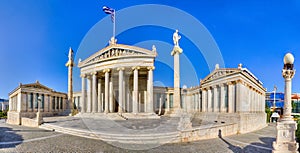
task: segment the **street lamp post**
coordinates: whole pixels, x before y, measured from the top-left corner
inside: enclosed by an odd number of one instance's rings
[[[286,153],[297,152],[298,146],[297,142],[295,140],[295,132],[297,128],[297,124],[296,123],[291,115],[292,108],[291,103],[291,97],[292,77],[293,79],[295,73],[294,64],[294,58],[292,54],[291,53],[287,53],[284,57],[284,68],[282,69],[282,73],[283,77],[285,80],[285,88],[283,118],[279,121],[281,122],[277,122],[277,127],[276,125],[277,133],[276,140],[273,144],[273,149],[274,147],[273,153]]]

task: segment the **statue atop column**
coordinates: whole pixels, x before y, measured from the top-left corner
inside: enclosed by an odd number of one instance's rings
[[[178,33],[178,32],[177,28],[173,35],[173,38],[174,46],[179,47],[179,41],[181,38],[181,37]]]
[[[181,49],[179,45],[179,41],[181,38],[181,37],[178,33],[178,32],[177,28],[173,34],[173,37],[174,47],[171,53],[172,56],[175,56],[173,55],[177,53],[181,54],[183,50]]]
[[[181,108],[181,103],[180,86],[180,54],[184,51],[180,48],[179,43],[179,39],[180,41],[181,37],[178,33],[178,32],[177,28],[173,34],[173,37],[174,47],[172,51],[171,50],[171,54],[174,58],[174,86],[173,103],[173,107],[171,111],[172,116],[176,116],[180,115],[182,109]]]

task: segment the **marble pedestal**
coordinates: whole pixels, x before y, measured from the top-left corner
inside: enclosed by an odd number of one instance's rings
[[[37,114],[36,118],[38,125],[41,125],[43,122],[43,118],[41,113],[39,112],[37,112],[36,116]]]
[[[292,120],[289,121],[277,122],[277,136],[276,141],[273,142],[273,147],[275,149],[271,152],[276,153],[296,153],[298,148],[298,144],[295,140],[295,132],[297,128],[297,124]]]

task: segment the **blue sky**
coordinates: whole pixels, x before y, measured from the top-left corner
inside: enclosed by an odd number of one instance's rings
[[[222,55],[226,67],[236,67],[240,62],[246,67],[264,83],[264,87],[271,91],[276,83],[279,91],[283,91],[284,83],[281,73],[283,65],[283,56],[289,51],[295,55],[295,69],[300,68],[300,19],[300,2],[295,0],[287,1],[265,1],[261,0],[245,2],[241,1],[197,1],[187,0],[183,1],[153,0],[138,0],[134,1],[114,0],[91,0],[87,1],[79,0],[28,0],[24,1],[18,0],[0,0],[0,73],[0,98],[8,98],[8,93],[21,83],[30,83],[38,80],[43,84],[58,91],[67,92],[67,69],[65,65],[67,59],[66,55],[70,46],[77,51],[83,39],[92,27],[107,16],[101,9],[105,5],[120,10],[136,5],[153,4],[165,5],[179,9],[191,15],[204,25],[214,39]],[[161,60],[172,60],[171,56],[167,56],[171,50],[165,50],[173,44],[172,39],[173,29],[153,25],[137,27],[121,32],[117,37],[119,43],[141,46],[150,49],[149,43],[160,43],[157,48],[159,55],[154,73],[156,83],[172,87],[172,69]],[[189,80],[188,61],[195,70],[196,75],[193,74],[193,78],[200,79],[209,74],[209,68],[207,63],[199,50],[187,35],[181,34],[183,38],[179,43],[184,50],[182,70],[182,84],[193,85],[194,82]],[[300,92],[300,74],[296,73],[293,82],[293,92]],[[119,27],[133,22],[135,18],[129,18],[119,23],[117,17],[117,32]],[[168,14],[171,20],[176,18],[173,14],[162,10],[161,14]],[[143,12],[136,12],[146,20],[152,14],[143,14]],[[99,38],[99,49],[104,47],[102,38],[100,33]],[[186,28],[197,31],[197,27],[192,24]],[[185,21],[181,17],[176,20]],[[109,21],[106,26],[112,26]],[[90,55],[87,51],[86,56]]]

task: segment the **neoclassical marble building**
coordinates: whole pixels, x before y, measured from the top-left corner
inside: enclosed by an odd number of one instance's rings
[[[58,92],[43,85],[36,81],[35,83],[27,84],[21,84],[11,92],[9,94],[9,105],[8,118],[7,122],[11,124],[16,124],[18,125],[22,124],[22,118],[35,118],[38,110],[38,100],[40,97],[41,103],[40,109],[42,116],[51,116],[55,115],[64,114],[68,108],[67,104],[67,95],[64,93]]]
[[[113,39],[108,46],[100,50],[83,61],[79,62],[78,66],[80,70],[82,81],[82,88],[81,95],[74,94],[74,101],[81,113],[99,113],[103,112],[108,113],[118,112],[120,113],[124,112],[137,113],[154,113],[153,100],[153,80],[154,60],[157,55],[155,46],[150,50],[128,45],[116,44]]]
[[[265,101],[265,94],[266,90],[261,83],[248,69],[244,68],[239,64],[237,68],[221,68],[216,64],[215,70],[205,78],[201,80],[199,85],[189,88],[185,87],[180,89],[180,100],[175,101],[175,91],[173,87],[153,87],[153,78],[154,62],[157,55],[155,46],[150,50],[138,47],[120,44],[116,44],[115,40],[111,40],[108,46],[100,50],[78,64],[80,70],[82,81],[82,92],[74,92],[73,96],[75,105],[81,113],[108,113],[139,114],[143,113],[163,115],[174,114],[174,108],[179,106],[181,111],[200,114],[197,117],[206,116],[213,113],[216,117],[214,122],[227,123],[233,123],[238,125],[238,132],[246,132],[261,128],[266,126]]]

